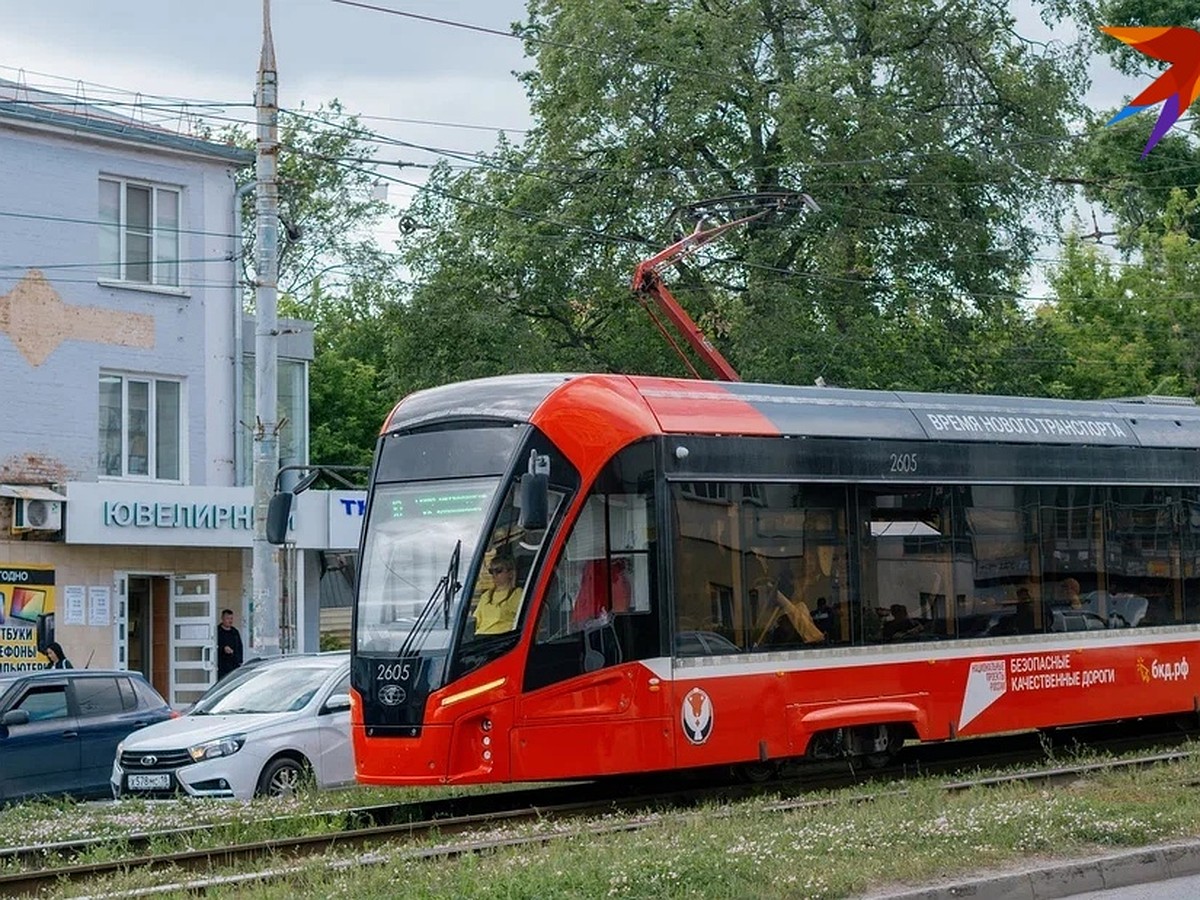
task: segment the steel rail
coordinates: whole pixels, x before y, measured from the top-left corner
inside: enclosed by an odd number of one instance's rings
[[[88,864],[31,868],[0,874],[0,894],[28,894],[65,881],[80,882],[124,871],[172,865],[187,872],[219,865],[233,866],[266,856],[296,857],[402,839],[411,842],[433,834],[460,833],[485,826],[549,818],[564,818],[658,806],[678,809],[716,800],[728,801],[775,793],[794,796],[900,779],[910,775],[933,776],[960,772],[965,764],[978,769],[1030,764],[1045,756],[1044,747],[1031,745],[984,755],[965,743],[913,746],[911,755],[886,768],[857,770],[844,762],[802,766],[802,777],[756,784],[705,783],[663,792],[661,778],[644,779],[642,790],[628,784],[620,785],[626,795],[613,797],[616,782],[594,782],[500,792],[412,804],[385,805],[317,814],[328,818],[347,817],[356,824],[339,832],[276,838],[238,845],[193,849],[158,855],[143,854]],[[188,838],[210,831],[216,837],[224,824],[145,833],[115,840],[103,838],[30,848],[10,848],[0,853],[21,864],[45,861],[49,850],[62,855],[77,854],[104,844],[147,850],[151,842],[177,837]],[[947,790],[1039,779],[1077,778],[1096,771],[1175,760],[1191,754],[1177,753],[1142,757],[1137,760],[1087,764],[948,783]],[[1103,749],[1115,752],[1161,746],[1169,740],[1183,740],[1185,736],[1156,734],[1105,741]],[[845,802],[845,798],[817,802],[810,798],[798,804]],[[937,747],[948,752],[947,759],[935,759]],[[992,745],[1004,739],[980,739]]]
[[[321,867],[327,872],[336,872],[355,867],[393,863],[402,860],[446,859],[518,847],[538,846],[566,838],[638,831],[663,825],[664,816],[656,815],[595,824],[580,828],[556,829],[534,835],[462,841],[390,852],[376,852],[328,861]],[[290,879],[311,870],[312,862],[297,862],[251,872],[210,876],[149,887],[91,895],[88,900],[153,896],[157,894],[182,892],[197,894],[216,889],[225,889]],[[1056,783],[1108,771],[1149,766],[1178,761],[1193,756],[1191,752],[1176,752],[1132,759],[1044,769],[998,777],[947,783],[944,787],[950,793],[977,787],[988,788],[1022,781]],[[778,802],[765,807],[765,811],[782,813],[848,803],[874,802],[884,796],[907,793],[903,788],[872,795],[867,794],[844,798],[797,799]],[[548,809],[514,814],[509,821],[553,816],[557,811]],[[492,818],[475,824],[495,825],[498,819]],[[584,803],[572,815],[584,813]],[[715,815],[731,815],[728,810]]]
[[[343,820],[354,828],[480,814],[493,810],[503,811],[524,805],[532,806],[556,802],[555,797],[572,788],[562,785],[552,785],[405,803],[376,804],[269,817],[259,822],[328,824]],[[0,847],[0,865],[23,866],[44,864],[47,859],[67,860],[81,856],[99,847],[121,846],[131,852],[143,850],[154,844],[188,839],[194,842],[210,835],[215,837],[226,831],[245,824],[237,819],[175,828],[142,831],[116,837],[110,835],[31,845]]]

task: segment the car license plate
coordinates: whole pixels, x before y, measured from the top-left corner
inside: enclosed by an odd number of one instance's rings
[[[162,790],[169,789],[171,784],[171,775],[163,773],[164,774],[132,774],[128,776],[128,789],[133,790]]]

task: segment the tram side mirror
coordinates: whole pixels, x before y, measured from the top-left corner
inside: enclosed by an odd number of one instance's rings
[[[527,531],[537,531],[544,530],[548,523],[548,475],[539,473],[527,473],[521,477],[519,487],[520,512],[519,525]]]
[[[286,542],[288,526],[294,494],[289,491],[275,493],[271,498],[268,506],[266,526],[266,536],[269,543],[273,545],[280,545]]]
[[[528,532],[544,530],[548,524],[549,485],[550,459],[548,455],[539,455],[535,449],[530,451],[527,473],[520,478],[518,502],[520,508],[519,525]]]

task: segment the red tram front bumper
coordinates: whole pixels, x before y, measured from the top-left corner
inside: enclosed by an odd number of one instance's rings
[[[351,725],[357,779],[360,783],[383,785],[431,785],[505,782],[511,779],[507,742],[512,727],[513,703],[508,700],[465,712],[448,724],[425,724],[417,737],[391,736],[368,736],[364,725],[358,720]]]

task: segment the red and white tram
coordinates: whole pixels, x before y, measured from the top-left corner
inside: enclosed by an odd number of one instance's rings
[[[1170,400],[1077,402],[1000,397],[895,393],[607,375],[539,375],[487,379],[418,392],[399,403],[382,430],[372,474],[353,623],[352,720],[358,779],[382,785],[562,779],[848,754],[881,760],[907,738],[922,741],[1197,710],[1200,673],[1200,408]]]

